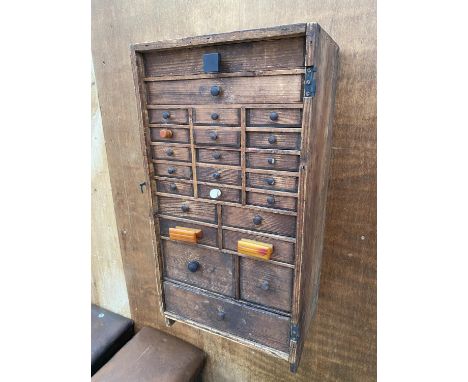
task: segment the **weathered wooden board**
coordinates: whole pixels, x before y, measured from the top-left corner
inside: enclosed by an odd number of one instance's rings
[[[293,3],[287,0],[253,1],[242,0],[219,3],[215,1],[173,1],[95,0],[92,5],[93,40],[92,45],[109,165],[118,232],[132,316],[139,326],[150,325],[172,333],[204,349],[209,354],[203,377],[207,381],[376,381],[376,180],[375,176],[376,138],[376,3],[372,0],[358,1],[331,0],[319,1],[299,0]],[[157,303],[158,286],[154,270],[156,266],[148,194],[140,191],[139,183],[146,181],[139,138],[137,109],[128,49],[130,43],[178,38],[188,36],[278,25],[315,20],[331,34],[340,47],[340,71],[337,93],[332,155],[331,179],[329,185],[324,252],[317,317],[308,333],[300,366],[296,375],[290,373],[287,363],[219,337],[179,324],[166,328]],[[185,22],[178,22],[181,13]]]

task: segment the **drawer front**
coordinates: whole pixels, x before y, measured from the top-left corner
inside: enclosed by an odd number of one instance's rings
[[[222,206],[222,213],[223,225],[236,227],[263,232],[294,237],[296,232],[296,221],[295,216],[284,215],[237,207],[229,206]]]
[[[190,143],[190,134],[189,129],[183,128],[177,128],[170,127],[166,128],[150,128],[151,141],[156,142],[182,143]],[[172,133],[172,137],[168,138],[162,138],[159,133],[163,130],[170,130]]]
[[[223,151],[222,149],[218,150],[206,149],[197,149],[197,161],[204,163],[222,164],[233,165],[240,165],[240,151]]]
[[[176,226],[180,226],[188,228],[201,229],[202,231],[202,237],[198,239],[198,243],[210,246],[217,247],[218,245],[217,232],[217,228],[209,227],[195,223],[190,223],[174,220],[163,218],[159,218],[160,233],[162,236],[169,237],[169,228],[175,228]]]
[[[154,104],[174,105],[177,104],[227,104],[250,103],[289,103],[302,101],[302,94],[301,89],[303,75],[297,75],[258,76],[254,77],[235,77],[163,81],[147,82],[147,88],[148,104]],[[214,95],[214,89],[219,90],[219,95]]]
[[[164,259],[164,268],[165,276],[170,279],[182,282],[208,290],[230,296],[233,296],[233,259],[231,255],[221,253],[220,251],[207,249],[174,241],[167,240],[163,240],[162,244],[162,248]]]
[[[207,124],[221,125],[232,126],[238,126],[240,123],[240,113],[239,109],[226,109],[213,108],[209,109],[193,109],[194,117],[194,124],[206,125]]]
[[[293,280],[293,269],[280,266],[266,262],[245,258],[240,258],[240,298],[247,301],[289,312],[291,309],[291,304]]]
[[[200,198],[210,199],[230,202],[241,203],[241,191],[238,189],[223,187],[211,186],[199,184],[198,187],[198,193]],[[216,198],[211,198],[210,192],[214,189],[221,191],[221,195]]]
[[[188,113],[186,109],[148,109],[148,117],[150,123],[165,124],[188,124]]]
[[[301,142],[301,133],[285,133],[265,132],[261,132],[247,131],[246,137],[247,143],[247,147],[262,148],[279,149],[283,149],[300,150]]]
[[[301,127],[302,117],[302,109],[249,109],[247,112],[247,122],[248,126],[266,126],[297,127]]]
[[[153,146],[154,159],[160,159],[190,162],[191,160],[191,153],[190,148],[186,147],[174,146],[159,145],[157,146]]]
[[[197,167],[197,178],[199,181],[206,182],[225,184],[237,185],[241,185],[242,180],[241,170],[230,169],[211,167]]]
[[[159,176],[171,177],[175,178],[184,179],[191,179],[192,175],[192,170],[191,166],[176,165],[164,163],[156,163],[158,164],[153,164],[155,168],[155,174]]]
[[[215,204],[206,203],[199,201],[187,200],[171,197],[166,197],[158,196],[159,206],[159,212],[160,214],[191,219],[213,223],[217,223],[216,209]]]
[[[177,285],[166,281],[164,287],[166,310],[171,313],[209,327],[279,350],[285,352],[289,352],[289,341],[290,319],[286,317],[251,307],[197,290]]]
[[[228,230],[224,229],[223,232],[223,248],[233,251],[237,251],[237,245],[238,241],[242,239],[246,239],[258,241],[274,245],[273,246],[273,252],[271,258],[273,260],[287,263],[291,264],[294,262],[295,254],[295,250],[294,243],[279,240],[264,236],[252,234],[248,234],[235,231]]]
[[[298,171],[299,167],[299,155],[278,154],[262,153],[256,153],[252,152],[250,153],[246,153],[246,163],[247,167],[257,169],[285,170],[288,171]]]
[[[247,183],[248,187],[266,189],[282,191],[293,192],[297,192],[298,186],[298,178],[296,177],[267,174],[251,173],[247,173]]]
[[[200,145],[221,146],[240,147],[240,130],[223,130],[223,128],[203,129],[199,127],[194,127],[194,138],[195,144]]]
[[[265,193],[254,192],[250,191],[252,192],[247,192],[246,197],[247,204],[266,207],[286,210],[297,211],[297,198],[284,196],[272,195]]]
[[[300,68],[304,66],[304,53],[305,41],[304,37],[293,37],[291,38],[244,42],[210,46],[163,50],[144,54],[145,70],[145,75],[149,77],[153,76],[176,75],[203,74],[203,54],[218,52],[221,56],[220,65],[220,73],[242,72],[256,70],[266,70]]]
[[[189,196],[193,196],[193,188],[192,184],[173,181],[161,180],[157,180],[156,183],[158,192],[175,194]]]

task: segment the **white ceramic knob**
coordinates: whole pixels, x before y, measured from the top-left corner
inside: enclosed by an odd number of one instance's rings
[[[211,189],[210,192],[210,197],[213,199],[218,199],[221,195],[221,190],[217,189]]]

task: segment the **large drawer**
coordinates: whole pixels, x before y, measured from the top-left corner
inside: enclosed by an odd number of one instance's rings
[[[166,277],[175,280],[199,287],[211,291],[230,296],[234,296],[233,285],[233,259],[231,255],[225,254],[217,250],[213,250],[168,240],[162,240],[162,248],[164,259],[164,271]]]
[[[290,318],[259,309],[237,302],[206,293],[196,289],[182,286],[166,281],[164,285],[164,290],[166,311],[199,324],[254,342],[285,352],[289,352],[289,342]]]

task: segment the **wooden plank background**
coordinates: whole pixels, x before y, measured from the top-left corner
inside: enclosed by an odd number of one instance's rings
[[[372,0],[264,0],[207,0],[203,1],[159,0],[94,0],[92,4],[92,47],[114,205],[103,205],[99,220],[93,214],[93,230],[110,230],[109,221],[116,220],[114,236],[120,242],[120,252],[111,252],[122,260],[131,315],[139,325],[151,325],[183,338],[206,351],[209,357],[204,372],[204,381],[376,381],[376,3]],[[318,22],[340,46],[340,65],[327,210],[326,234],[317,317],[307,337],[300,367],[296,375],[290,373],[287,363],[216,336],[204,333],[179,323],[167,329],[158,309],[148,192],[141,193],[139,185],[146,178],[139,138],[136,99],[134,95],[129,49],[130,43],[168,39],[302,22]],[[93,257],[105,248],[109,243],[104,240],[93,244]],[[125,282],[117,277],[115,281],[116,297],[125,289]],[[116,261],[111,263],[117,276],[122,266]],[[93,298],[100,293],[99,282],[94,282]],[[103,193],[111,191],[104,183],[100,185]],[[100,258],[93,260],[93,266],[99,266]]]

